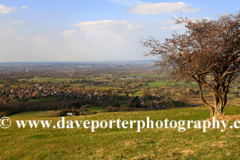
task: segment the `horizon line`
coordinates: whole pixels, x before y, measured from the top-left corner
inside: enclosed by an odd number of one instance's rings
[[[128,61],[126,62],[137,61],[155,61],[153,60],[101,60],[99,61],[17,61],[13,62],[15,61],[4,62],[0,62],[1,63],[73,63],[86,62],[84,63],[89,62],[121,62]]]

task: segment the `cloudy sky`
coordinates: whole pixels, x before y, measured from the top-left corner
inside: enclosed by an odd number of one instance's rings
[[[123,60],[141,60],[154,59],[154,57],[145,57],[142,55],[149,50],[143,47],[140,40],[151,36],[163,42],[165,38],[170,38],[174,30],[180,33],[184,32],[184,26],[174,24],[172,17],[178,18],[182,13],[183,17],[202,18],[217,18],[218,15],[223,14],[233,13],[239,10],[240,0],[185,0],[181,1],[173,0],[169,1],[153,0],[56,0],[0,0],[0,62],[31,62],[54,61],[88,61]]]

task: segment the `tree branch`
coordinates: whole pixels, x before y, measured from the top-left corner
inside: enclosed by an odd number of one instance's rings
[[[199,83],[200,93],[200,97],[203,103],[210,109],[214,109],[214,106],[211,105],[207,103],[205,99],[203,98],[203,94],[201,85]]]

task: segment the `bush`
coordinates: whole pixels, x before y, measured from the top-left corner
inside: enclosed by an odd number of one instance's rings
[[[109,106],[106,108],[106,112],[115,112],[120,111],[116,108],[111,106]]]
[[[66,115],[66,112],[61,110],[57,111],[56,115],[57,117],[61,117]]]
[[[144,110],[148,110],[145,108],[134,108],[125,106],[121,106],[117,108],[110,106],[108,107],[107,107],[105,111],[101,111],[104,112],[111,112],[126,111],[135,111]]]
[[[120,107],[120,103],[118,102],[114,102],[113,105],[113,107]]]

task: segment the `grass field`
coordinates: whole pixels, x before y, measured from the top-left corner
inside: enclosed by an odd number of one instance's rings
[[[141,96],[143,91],[141,90],[139,91],[137,91],[132,94],[132,96]]]
[[[137,132],[136,127],[132,129],[119,129],[115,126],[111,129],[97,129],[93,134],[90,129],[78,128],[80,129],[54,129],[50,127],[50,129],[31,129],[28,127],[25,129],[18,129],[14,120],[52,120],[52,124],[56,124],[60,117],[51,117],[51,110],[46,112],[26,112],[10,116],[13,125],[8,129],[0,129],[0,159],[240,159],[239,151],[240,147],[240,129],[226,129],[224,133],[217,129],[209,129],[205,133],[200,129],[188,129],[184,132],[178,132],[177,129],[142,129],[142,132]],[[208,118],[209,112],[207,108],[203,107],[196,107],[194,108],[183,108],[167,110],[151,111],[100,113],[96,115],[66,117],[66,120],[116,120],[119,118],[122,120],[146,120],[146,117],[150,117],[151,120],[163,120],[167,118],[170,120],[202,120]],[[227,106],[225,112],[229,115],[240,115],[240,107]]]
[[[61,82],[67,82],[80,80],[80,81],[83,79],[75,78],[57,78],[43,77],[35,77],[33,78],[29,78],[28,81],[40,82],[47,81],[56,82],[54,83]]]
[[[177,83],[173,82],[161,81],[157,81],[155,82],[150,82],[148,83],[148,87],[152,88],[165,86],[166,85],[173,85]]]
[[[174,82],[170,81],[171,82],[165,81],[156,81],[154,82],[150,82],[148,83],[148,87],[152,88],[159,87],[159,88],[167,85],[172,86],[177,86],[175,87],[180,86],[186,85],[189,86],[194,86],[198,85],[195,83],[189,84],[182,82],[176,82],[178,83]]]
[[[91,111],[101,112],[102,111],[106,109],[103,108],[95,106],[92,106],[88,109]]]
[[[139,82],[133,82],[128,85],[136,85],[141,83]]]
[[[161,77],[167,75],[165,74],[159,74],[161,75],[157,74],[129,74],[125,76],[134,77],[132,76],[141,77],[147,76],[150,77],[159,77],[160,76]]]

